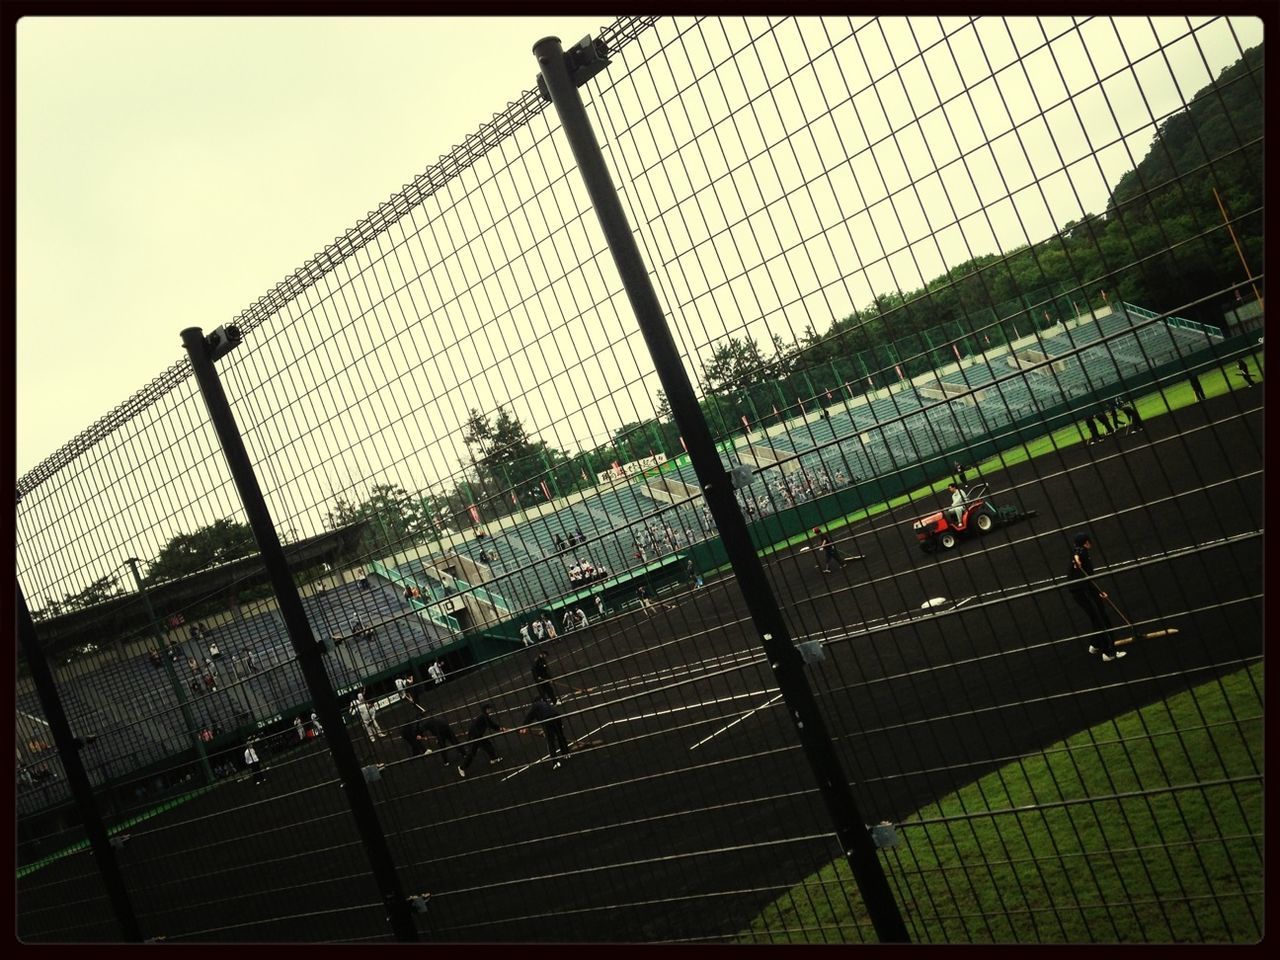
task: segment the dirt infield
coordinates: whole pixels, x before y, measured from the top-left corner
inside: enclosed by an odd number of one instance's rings
[[[894,820],[1010,761],[1101,720],[1226,672],[1261,653],[1262,412],[1255,392],[1234,394],[1150,422],[1146,433],[1073,448],[987,476],[994,499],[1039,513],[944,554],[926,555],[911,540],[910,519],[936,503],[894,510],[837,532],[846,551],[866,556],[829,576],[817,570],[814,553],[797,548],[768,558],[769,574],[795,638],[821,637],[825,658],[807,667],[866,821]],[[366,762],[385,764],[373,792],[407,892],[434,895],[418,924],[424,938],[442,941],[707,940],[740,931],[765,903],[837,854],[827,816],[731,577],[667,599],[672,608],[622,614],[546,644],[574,755],[552,770],[541,738],[509,732],[493,740],[503,763],[490,766],[481,752],[464,779],[437,754],[413,760],[397,735],[370,744],[356,725],[350,733]],[[322,743],[277,758],[264,785],[232,782],[135,828],[119,856],[145,935],[179,940],[340,940],[389,938],[380,900]],[[19,934],[26,939],[110,939],[115,936],[90,853],[66,858],[19,882]],[[1131,644],[1127,658],[1107,665],[1088,655],[1082,614],[1052,581],[1065,574],[1071,535],[1088,528],[1111,596],[1138,628],[1177,627],[1177,636]],[[481,703],[492,702],[500,724],[517,727],[533,694],[529,649],[419,693],[423,706],[447,718],[460,739]],[[407,704],[379,715],[389,730],[418,716]],[[922,611],[922,602],[939,596],[947,603]]]

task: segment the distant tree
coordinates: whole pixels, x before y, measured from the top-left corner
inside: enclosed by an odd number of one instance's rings
[[[362,522],[366,524],[361,541],[356,548],[357,553],[401,549],[439,531],[441,521],[440,512],[446,508],[433,496],[413,495],[398,485],[378,484],[372,487],[367,498],[357,504],[340,495],[335,501],[334,507],[326,513],[325,524],[328,529],[338,529]]]
[[[555,468],[569,460],[565,454],[542,441],[531,439],[521,421],[504,407],[500,407],[492,423],[488,416],[471,409],[461,434],[483,487],[493,486],[494,508],[505,512],[515,506],[510,501],[511,493],[515,494],[519,503],[526,504],[544,499],[540,485],[555,479]]]
[[[33,620],[44,620],[60,616],[64,614],[92,607],[105,602],[120,593],[118,577],[109,575],[99,578],[78,592],[65,594],[62,601],[50,601],[43,608],[32,613]]]
[[[656,419],[666,422],[671,422],[673,418],[669,400],[664,391],[660,389],[656,391],[655,398],[656,404],[655,415]]]
[[[145,578],[147,583],[157,583],[174,579],[253,554],[258,549],[250,528],[247,524],[224,518],[188,534],[180,534],[173,537],[161,550]]]
[[[42,608],[31,611],[32,620],[39,621],[58,617],[64,612],[63,605],[60,601],[49,601]]]
[[[418,495],[417,507],[422,519],[420,529],[429,531],[433,534],[438,535],[449,521],[450,513],[448,497],[430,493]]]
[[[752,337],[738,338],[731,336],[714,348],[710,357],[704,365],[702,381],[705,393],[721,396],[732,395],[764,380],[777,379],[790,372],[797,354],[796,346],[788,347],[778,335],[771,337],[772,354],[768,354]]]
[[[482,459],[493,439],[493,427],[489,420],[488,416],[474,409],[470,409],[462,433],[462,438],[468,449],[475,447],[480,450],[479,458],[472,451],[472,460]]]
[[[633,462],[658,453],[668,453],[667,431],[670,425],[666,427],[654,418],[642,421],[627,423],[617,429],[614,434],[612,444],[615,459],[621,463]]]
[[[67,609],[85,609],[102,603],[119,593],[119,583],[117,577],[109,575],[97,579],[78,593],[65,595],[63,606]]]
[[[888,339],[884,320],[872,307],[861,311],[855,310],[845,317],[835,321],[825,333],[820,335],[808,326],[794,354],[792,365],[795,370],[809,369],[874,347]]]

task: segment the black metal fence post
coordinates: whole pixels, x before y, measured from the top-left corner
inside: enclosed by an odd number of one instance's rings
[[[194,373],[250,523],[279,606],[280,613],[321,724],[386,909],[390,926],[399,941],[418,942],[418,933],[360,765],[344,725],[344,720],[322,661],[321,648],[313,634],[250,459],[214,365],[214,354],[200,327],[183,329],[182,336]]]
[[[33,682],[66,774],[73,798],[81,814],[85,831],[124,941],[141,942],[143,938],[105,826],[100,816],[90,783],[79,754],[79,741],[72,733],[46,658],[37,638],[34,625],[20,585],[16,585],[19,641],[30,669]]]
[[[834,824],[837,835],[881,942],[908,942],[907,929],[804,672],[803,659],[793,643],[735,497],[731,479],[723,467],[599,147],[558,38],[548,36],[533,46],[547,97],[555,107],[586,186],[675,419],[742,592],[796,728],[798,736]],[[600,53],[591,49],[575,48],[582,61],[590,61],[598,73]],[[575,70],[580,79],[594,74],[591,66]]]

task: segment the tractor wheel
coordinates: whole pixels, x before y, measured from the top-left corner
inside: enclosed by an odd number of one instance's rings
[[[939,539],[942,547],[947,550],[953,549],[957,545],[958,540],[955,534],[949,531],[942,534]]]
[[[975,523],[978,530],[984,534],[992,530],[995,524],[992,515],[984,512],[977,517]]]

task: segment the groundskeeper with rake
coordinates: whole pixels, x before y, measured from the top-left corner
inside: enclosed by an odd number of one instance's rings
[[[1080,532],[1074,539],[1074,547],[1068,572],[1068,589],[1075,602],[1085,611],[1094,630],[1098,632],[1088,648],[1090,655],[1101,654],[1103,662],[1110,662],[1127,655],[1126,651],[1116,651],[1108,615],[1104,603],[1109,600],[1108,594],[1099,587],[1094,577],[1094,571],[1091,555],[1091,541],[1088,533]]]

